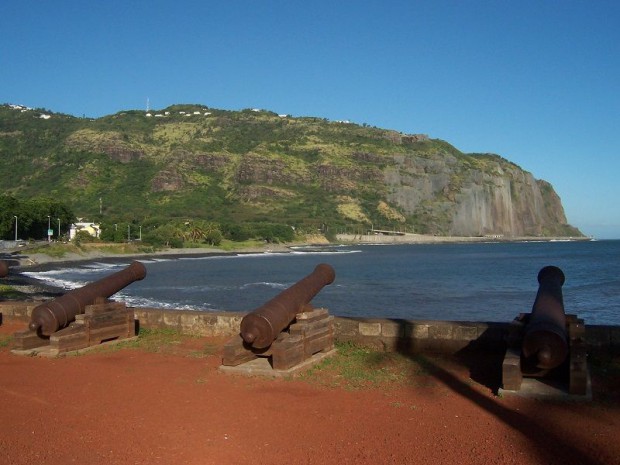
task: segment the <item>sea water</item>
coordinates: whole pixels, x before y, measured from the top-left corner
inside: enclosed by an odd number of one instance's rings
[[[578,242],[547,242],[384,245],[362,245],[291,249],[290,253],[235,254],[186,258],[159,258],[142,260],[147,269],[147,278],[134,283],[114,296],[136,306],[213,311],[251,311],[312,272],[317,263],[329,263],[337,273],[334,283],[323,288],[312,302],[315,307],[327,307],[332,315],[360,317],[508,322],[521,313],[531,311],[538,287],[537,275],[542,266],[553,265],[560,267],[566,276],[563,292],[566,313],[576,314],[590,324],[620,324],[620,241],[582,241]],[[34,277],[68,289],[80,286],[118,270],[130,263],[130,258],[113,263],[93,262],[29,274]]]

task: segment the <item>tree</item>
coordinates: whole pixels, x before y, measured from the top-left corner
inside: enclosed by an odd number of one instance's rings
[[[10,196],[0,196],[0,237],[7,239],[14,238],[15,232],[15,216],[18,216],[18,229],[19,235],[23,238],[42,239],[47,238],[48,227],[52,230],[59,222],[68,230],[70,225],[75,222],[75,216],[68,206],[63,203],[47,197],[37,197],[22,201]]]
[[[219,224],[202,220],[196,220],[194,221],[189,221],[185,223],[185,229],[183,234],[183,238],[185,241],[198,243],[203,242],[213,245],[220,245],[222,238],[222,233]]]
[[[15,220],[14,216],[17,216],[19,212],[19,203],[14,197],[3,195],[0,198],[0,238],[7,239],[14,238],[15,232]]]
[[[157,246],[164,246],[178,248],[182,248],[183,245],[182,232],[178,227],[170,224],[165,224],[148,231],[143,234],[143,242]]]
[[[257,237],[264,240],[269,243],[288,242],[294,240],[295,235],[293,229],[288,225],[268,223],[256,225]]]
[[[223,236],[219,228],[214,228],[210,230],[206,234],[205,238],[205,242],[211,245],[216,246],[220,245],[223,238]]]
[[[223,236],[232,241],[240,242],[245,241],[253,237],[252,231],[247,225],[233,224],[226,224],[222,226]]]

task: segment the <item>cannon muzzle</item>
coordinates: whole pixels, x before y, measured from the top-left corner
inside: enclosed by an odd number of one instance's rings
[[[82,287],[68,292],[62,296],[33,308],[29,329],[43,336],[49,336],[56,331],[66,326],[75,319],[76,315],[84,313],[86,306],[92,304],[99,298],[107,298],[134,282],[143,279],[146,275],[146,269],[142,263],[135,261],[130,265],[122,270]]]
[[[538,275],[539,287],[530,318],[529,322],[526,327],[522,347],[522,351],[525,358],[531,360],[532,364],[541,369],[552,369],[562,364],[568,355],[568,344],[566,328],[566,319],[563,302],[562,287],[565,281],[565,276],[560,268],[553,266],[548,266],[541,269]]]
[[[313,272],[260,307],[256,309],[244,317],[241,322],[241,336],[246,343],[257,349],[261,349],[269,347],[279,334],[283,330],[295,319],[296,314],[302,312],[304,308],[323,287],[333,282],[335,278],[335,271],[329,264],[319,264]]]

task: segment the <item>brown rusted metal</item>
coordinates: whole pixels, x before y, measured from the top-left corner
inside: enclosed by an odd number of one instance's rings
[[[120,271],[94,282],[69,292],[60,297],[35,307],[32,312],[29,329],[43,336],[49,336],[56,331],[66,326],[75,319],[76,315],[84,313],[86,306],[94,303],[97,299],[109,297],[134,282],[143,279],[146,275],[146,269],[142,263],[134,261],[131,265]]]
[[[241,322],[241,336],[246,343],[255,349],[263,349],[269,347],[282,330],[286,329],[295,318],[296,314],[302,312],[304,308],[323,287],[333,282],[335,278],[335,271],[329,264],[319,264],[313,272],[260,307],[256,309],[244,317]]]
[[[533,365],[540,369],[552,369],[561,365],[565,360],[568,354],[568,341],[566,329],[566,318],[563,301],[562,288],[566,278],[560,268],[553,266],[548,266],[541,269],[538,275],[539,287],[528,324],[525,328],[525,333],[522,345],[522,351],[526,365]]]
[[[7,262],[3,260],[0,260],[0,278],[4,278],[4,277],[8,276],[9,271],[9,267]]]

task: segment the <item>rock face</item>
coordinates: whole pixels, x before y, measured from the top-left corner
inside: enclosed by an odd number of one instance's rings
[[[482,184],[473,183],[463,187],[456,199],[455,210],[449,232],[453,235],[478,235],[495,234],[525,236],[531,236],[563,234],[555,225],[566,225],[567,221],[559,198],[545,181],[536,181],[530,173],[513,173],[495,177]]]
[[[441,159],[429,159],[417,157],[394,157],[395,165],[384,170],[385,182],[389,189],[388,200],[402,208],[406,215],[423,218],[427,229],[423,232],[461,236],[477,236],[488,235],[521,236],[580,235],[578,231],[568,225],[560,199],[548,182],[536,180],[531,174],[496,156],[486,156],[483,169],[472,167],[466,170],[454,156],[446,155]]]

